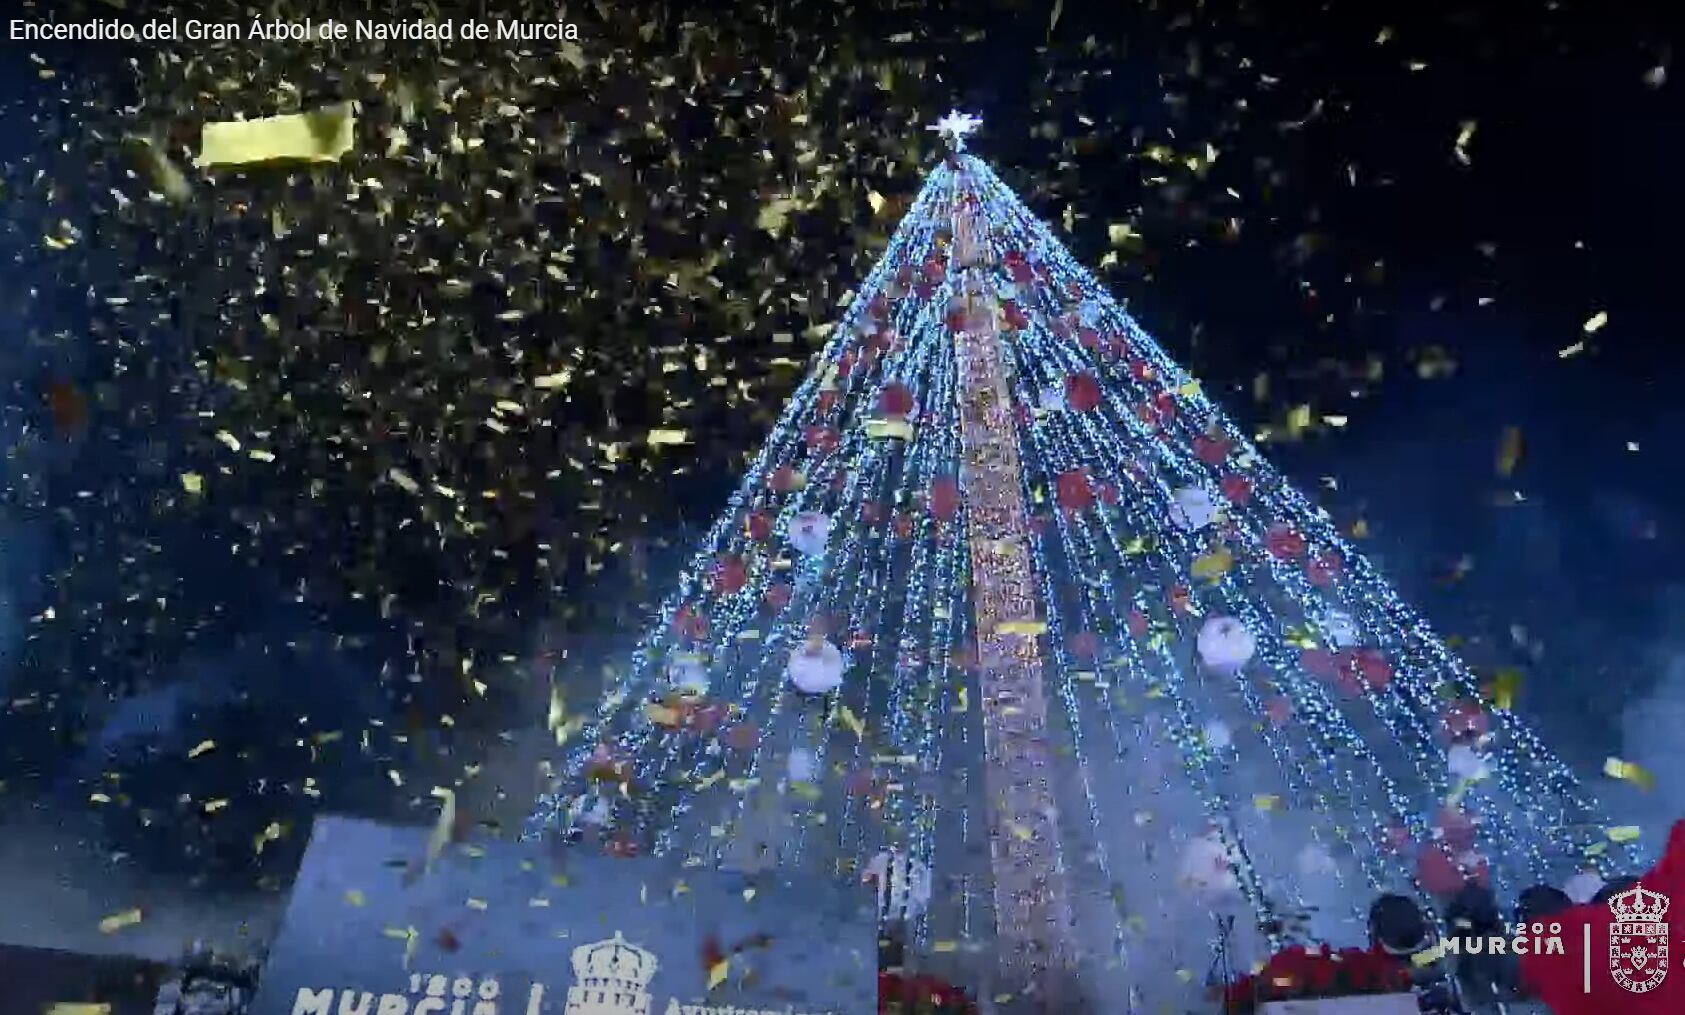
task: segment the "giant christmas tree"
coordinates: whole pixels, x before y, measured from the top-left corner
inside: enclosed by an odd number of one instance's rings
[[[1362,913],[1382,890],[1416,896],[1430,913],[1468,879],[1490,883],[1501,899],[1586,868],[1637,866],[1603,838],[1594,802],[1502,699],[1490,695],[1315,506],[1271,469],[1230,420],[964,145],[977,120],[952,113],[936,126],[949,146],[614,688],[582,728],[567,725],[566,760],[535,827],[699,865],[799,865],[876,881],[893,908],[908,910],[912,952],[1027,1010],[1112,1011],[1201,993],[1217,925],[1240,913],[1229,954],[1240,968],[1294,938],[1363,943]]]

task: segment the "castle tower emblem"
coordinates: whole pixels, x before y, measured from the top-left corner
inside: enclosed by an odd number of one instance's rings
[[[1610,926],[1610,960],[1612,976],[1619,985],[1633,993],[1645,993],[1659,986],[1666,978],[1668,958],[1668,925],[1663,919],[1669,906],[1667,895],[1645,889],[1640,885],[1613,896],[1607,902],[1616,920]]]
[[[652,1002],[647,988],[659,966],[653,954],[625,940],[618,931],[614,938],[580,946],[572,952],[571,962],[574,974],[574,983],[568,991],[565,1015],[648,1015]]]

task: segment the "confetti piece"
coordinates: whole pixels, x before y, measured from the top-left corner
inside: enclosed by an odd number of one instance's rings
[[[456,800],[453,790],[434,786],[431,795],[443,801],[439,817],[430,833],[426,849],[425,866],[430,867],[439,856],[452,836],[456,817]]]
[[[708,972],[707,990],[713,990],[725,981],[729,975],[731,962],[729,956],[711,965]]]
[[[341,103],[315,111],[248,120],[207,123],[202,128],[200,153],[196,164],[203,167],[244,165],[280,161],[335,162],[352,149],[355,121],[352,103]]]
[[[1496,463],[1497,474],[1501,477],[1510,477],[1518,465],[1523,453],[1523,440],[1520,428],[1513,426],[1505,427],[1499,446]]]
[[[958,945],[957,941],[946,939],[943,939],[932,942],[933,951],[937,953],[949,953],[957,951]]]
[[[45,1009],[43,1015],[111,1015],[112,1008],[109,1003],[55,1002]]]
[[[1253,797],[1253,807],[1260,812],[1272,812],[1279,808],[1280,796],[1268,794],[1258,794]]]
[[[1585,341],[1577,341],[1569,345],[1558,351],[1558,355],[1560,359],[1567,359],[1582,353],[1585,349]]]
[[[1643,790],[1650,791],[1655,788],[1655,777],[1642,766],[1609,756],[1604,763],[1603,772],[1609,777],[1629,782]]]
[[[960,712],[967,712],[969,707],[968,694],[968,688],[961,686],[957,692],[957,702],[951,711]]]
[[[201,475],[195,472],[185,472],[180,475],[180,483],[186,492],[192,494],[201,494],[203,489],[203,479]]]
[[[869,438],[878,439],[890,439],[911,440],[914,436],[916,431],[912,424],[904,420],[873,419],[866,424],[866,433]]]
[[[996,625],[995,632],[1000,635],[1007,635],[1033,637],[1044,634],[1047,630],[1047,623],[1042,620],[1019,620],[1007,621]]]
[[[1641,831],[1638,826],[1614,826],[1606,829],[1606,834],[1609,840],[1616,843],[1624,843],[1634,841],[1640,837]]]
[[[1588,334],[1593,334],[1603,328],[1607,323],[1609,318],[1607,313],[1603,311],[1598,311],[1585,321],[1582,327],[1584,332]]]
[[[143,921],[144,915],[142,909],[134,908],[108,916],[101,920],[98,926],[101,933],[106,934],[115,933],[125,928],[139,924]]]
[[[863,739],[865,730],[864,724],[852,711],[846,704],[839,707],[838,720],[857,737]]]
[[[199,757],[208,752],[215,749],[216,745],[214,740],[206,740],[197,745],[189,751],[187,757],[191,759]]]
[[[478,911],[487,911],[489,907],[488,903],[484,900],[470,897],[466,901],[467,908]]]
[[[647,442],[651,446],[674,445],[682,445],[689,442],[689,436],[688,431],[680,429],[656,429],[650,431]]]

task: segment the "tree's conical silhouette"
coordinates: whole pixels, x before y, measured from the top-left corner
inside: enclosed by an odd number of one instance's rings
[[[1275,472],[1232,422],[1070,255],[982,161],[955,149],[936,167],[600,710],[570,742],[554,794],[538,809],[536,827],[634,844],[698,864],[803,865],[855,877],[886,850],[928,873],[928,892],[889,893],[908,907],[911,954],[1025,1010],[1115,1012],[1197,997],[1208,985],[1214,928],[1239,913],[1222,954],[1236,971],[1294,938],[1362,944],[1370,900],[1388,890],[1419,899],[1430,914],[1468,880],[1488,881],[1502,899],[1585,866],[1636,868],[1605,841],[1595,802],[1502,701],[1495,701],[1314,505]]]

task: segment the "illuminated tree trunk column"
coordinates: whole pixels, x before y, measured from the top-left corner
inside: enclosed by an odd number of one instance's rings
[[[1034,621],[1037,614],[1026,509],[992,281],[977,267],[987,255],[975,209],[962,208],[955,219],[953,268],[961,278],[966,322],[956,336],[961,398],[962,461],[960,482],[965,498],[979,654],[996,923],[1006,989],[1028,994],[1035,1009],[1070,1012],[1064,975],[1074,953],[1069,940],[1070,917],[1058,852],[1041,660],[1036,638],[1013,624]]]

